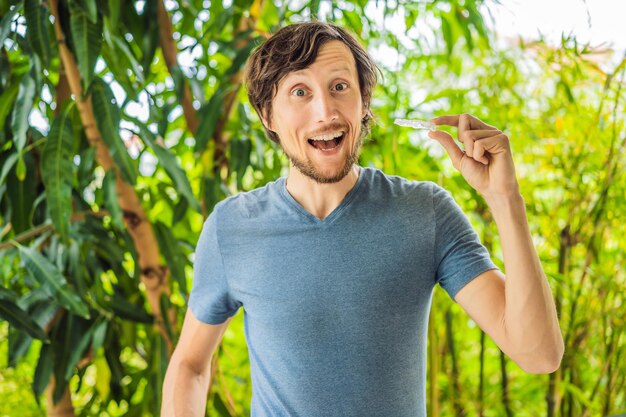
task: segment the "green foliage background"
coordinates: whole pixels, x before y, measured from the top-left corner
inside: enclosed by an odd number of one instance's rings
[[[498,266],[505,272],[497,229],[484,201],[456,172],[438,144],[422,134],[392,125],[394,117],[428,118],[448,113],[471,113],[508,133],[533,238],[556,300],[567,350],[561,368],[552,375],[526,375],[439,289],[435,291],[429,334],[428,415],[507,416],[607,416],[626,412],[625,321],[625,147],[626,140],[624,79],[626,60],[608,62],[606,52],[565,35],[555,48],[541,39],[500,46],[489,27],[488,0],[454,0],[407,2],[359,1],[166,1],[165,6],[174,31],[170,35],[159,16],[158,1],[96,0],[11,0],[0,3],[0,319],[0,356],[0,415],[38,416],[55,406],[42,395],[54,375],[53,395],[58,400],[69,386],[75,415],[158,415],[161,385],[168,359],[167,338],[175,339],[184,315],[192,274],[193,252],[203,221],[217,201],[238,192],[253,189],[286,174],[287,160],[275,144],[267,139],[240,85],[242,67],[251,50],[278,26],[315,17],[347,26],[376,55],[384,76],[374,95],[375,124],[359,163],[412,179],[434,181],[450,190],[469,217]],[[241,310],[226,332],[218,352],[208,405],[209,415],[249,415],[251,388]],[[154,246],[168,272],[161,285],[160,309],[176,319],[155,315],[138,260],[139,252],[115,184],[119,178],[132,186],[155,236]],[[81,99],[92,101],[97,127],[117,169],[103,169],[77,108]],[[52,4],[58,4],[59,22],[66,42],[77,62],[84,98],[68,94],[67,79],[72,78],[61,58]],[[164,51],[174,46],[181,65],[168,65]],[[187,93],[192,107],[182,108]]]

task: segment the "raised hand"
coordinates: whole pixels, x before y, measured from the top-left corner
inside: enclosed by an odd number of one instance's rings
[[[446,132],[440,130],[430,131],[427,135],[442,144],[450,157],[454,167],[459,170],[468,183],[485,198],[507,197],[519,194],[519,186],[517,179],[508,136],[498,129],[469,114],[447,115],[434,118],[430,120],[437,125],[453,126],[458,128],[458,140],[464,144],[464,151],[458,146],[452,136]]]

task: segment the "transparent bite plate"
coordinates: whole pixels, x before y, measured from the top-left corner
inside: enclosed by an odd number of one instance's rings
[[[435,130],[437,129],[437,125],[430,121],[425,120],[413,119],[402,119],[398,118],[394,120],[394,123],[400,126],[411,127],[416,129]]]

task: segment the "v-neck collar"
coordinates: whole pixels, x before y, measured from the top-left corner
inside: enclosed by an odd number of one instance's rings
[[[324,225],[329,224],[336,220],[350,204],[356,195],[363,181],[365,168],[360,166],[359,167],[359,175],[355,184],[349,192],[344,197],[340,204],[326,217],[322,220],[306,210],[289,192],[286,187],[286,177],[281,177],[278,182],[280,193],[285,200],[290,205],[301,215],[313,224]]]

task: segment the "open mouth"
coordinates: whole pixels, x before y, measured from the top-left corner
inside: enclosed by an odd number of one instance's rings
[[[345,132],[341,132],[339,136],[332,138],[327,138],[319,140],[307,139],[309,144],[317,149],[324,151],[329,151],[339,146],[342,142],[345,136]]]

